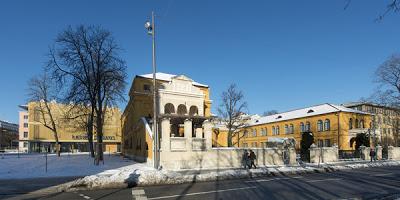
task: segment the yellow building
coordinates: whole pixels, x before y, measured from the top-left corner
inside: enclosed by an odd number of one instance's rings
[[[247,121],[247,124],[234,139],[233,143],[240,147],[266,147],[267,143],[284,139],[290,139],[294,141],[296,149],[300,149],[300,145],[302,133],[309,132],[313,135],[315,144],[319,146],[331,146],[337,143],[340,150],[354,150],[355,146],[355,138],[358,133],[369,133],[371,125],[371,114],[364,112],[336,105],[326,103],[314,106],[257,118],[253,118]],[[218,142],[220,146],[227,146],[222,139],[227,137],[222,135],[227,134],[227,129],[219,131]]]
[[[399,146],[400,144],[399,136],[400,120],[400,110],[391,107],[380,105],[374,103],[362,102],[353,102],[349,103],[343,104],[343,106],[357,110],[370,113],[373,115],[373,130],[372,135],[374,143],[379,144],[385,147],[390,146]]]
[[[24,123],[20,123],[20,129],[24,131],[23,137],[20,137],[20,143],[26,148],[27,152],[46,152],[49,148],[51,152],[55,152],[55,138],[53,132],[48,128],[43,125],[43,118],[38,106],[39,106],[39,102],[31,102],[27,104],[29,105],[19,106],[26,111],[20,112],[20,119],[24,118]],[[61,152],[89,152],[89,145],[85,126],[83,123],[81,118],[69,119],[65,116],[70,107],[69,105],[62,104],[51,101],[50,105],[57,129]],[[120,151],[121,137],[121,120],[120,122],[121,113],[119,109],[115,108],[112,108],[107,110],[105,117],[103,137],[104,151],[109,152],[115,152]],[[96,145],[96,133],[94,128],[94,141]]]
[[[209,86],[198,83],[183,75],[175,75],[163,73],[156,73],[157,83],[157,103],[159,116],[157,116],[160,120],[157,122],[161,123],[161,118],[168,117],[171,121],[171,135],[174,137],[179,137],[183,135],[183,125],[185,120],[189,119],[193,121],[193,125],[192,129],[195,130],[202,122],[210,117],[211,113],[211,106],[212,102],[209,97]],[[145,74],[143,75],[137,75],[134,79],[129,92],[129,101],[122,115],[122,134],[123,138],[122,151],[124,155],[139,161],[147,161],[152,162],[153,154],[153,133],[152,129],[153,105],[153,74]],[[158,124],[159,131],[162,125]]]

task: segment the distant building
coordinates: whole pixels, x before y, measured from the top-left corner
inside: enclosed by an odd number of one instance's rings
[[[0,120],[0,150],[2,151],[6,149],[16,149],[18,146],[18,125],[16,124]]]
[[[19,135],[19,151],[26,152],[28,152],[28,130],[29,132],[28,123],[28,106],[26,105],[20,105],[19,107],[23,110],[19,111],[19,131],[18,129]]]
[[[245,126],[241,129],[237,137],[233,137],[233,144],[237,147],[266,147],[268,142],[277,141],[284,139],[292,140],[295,144],[296,149],[299,150],[302,136],[303,133],[310,133],[314,136],[314,141],[317,146],[329,147],[335,144],[339,146],[339,150],[355,150],[355,138],[358,133],[368,133],[370,130],[371,114],[366,112],[360,111],[337,105],[326,103],[319,105],[313,106],[276,114],[262,117],[254,116],[247,121]],[[226,128],[218,136],[226,139]],[[226,146],[222,140],[218,139],[219,146]]]
[[[353,102],[342,104],[343,106],[357,110],[373,114],[372,122],[373,120],[372,129],[371,136],[374,142],[383,146],[399,146],[400,144],[399,136],[400,122],[400,110],[398,109],[373,103],[365,102]]]
[[[19,112],[19,123],[20,141],[19,145],[21,151],[32,152],[45,152],[49,150],[52,152],[56,152],[55,139],[53,132],[48,128],[43,125],[43,118],[38,108],[38,102],[31,102],[26,105],[20,106],[23,110]],[[57,126],[61,153],[62,152],[89,152],[89,146],[86,128],[83,123],[81,118],[68,118],[64,115],[69,108],[68,105],[52,102],[50,104]],[[120,151],[121,135],[121,125],[120,121],[121,113],[119,109],[115,108],[109,108],[105,116],[105,120],[103,130],[103,147],[104,151],[116,152]],[[93,139],[95,146],[97,141],[95,130],[94,128]]]

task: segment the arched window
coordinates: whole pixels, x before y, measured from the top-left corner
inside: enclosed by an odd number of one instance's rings
[[[306,131],[310,132],[309,131],[311,130],[311,127],[310,122],[306,122]]]
[[[248,137],[248,131],[246,129],[243,134],[244,137]]]
[[[189,115],[192,116],[197,116],[198,114],[198,108],[195,106],[191,106],[189,110]]]
[[[256,137],[257,135],[257,129],[253,129],[253,137]]]
[[[359,120],[357,118],[355,121],[355,128],[359,128]]]
[[[277,135],[281,134],[278,132],[280,132],[279,128],[280,130],[279,126],[276,126],[276,135]]]
[[[349,129],[353,129],[353,121],[351,117],[349,120]]]
[[[285,131],[285,134],[289,134],[289,128],[287,124],[286,123],[284,127]]]
[[[305,132],[305,127],[303,122],[301,122],[300,125],[301,132]]]
[[[325,131],[329,131],[330,129],[330,120],[328,119],[325,120],[324,129]]]
[[[166,105],[165,103],[164,110],[164,114],[171,114],[175,113],[175,109],[173,104],[171,103],[167,103]]]
[[[322,120],[318,120],[317,125],[317,131],[319,132],[323,131],[323,124]]]
[[[186,115],[187,114],[187,110],[185,105],[181,104],[178,106],[177,113],[178,111],[178,115]]]
[[[360,120],[360,126],[359,127],[364,129],[365,128],[364,121],[365,120]]]
[[[272,126],[272,135],[276,135],[276,133],[275,126]]]
[[[290,128],[288,129],[290,129],[290,133],[293,134],[294,132],[294,128],[293,124],[290,124]]]

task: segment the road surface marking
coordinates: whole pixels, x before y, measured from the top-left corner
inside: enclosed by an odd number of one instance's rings
[[[149,200],[158,199],[162,199],[173,198],[177,197],[190,196],[206,194],[215,193],[231,191],[239,190],[252,189],[257,188],[256,186],[252,186],[250,187],[232,188],[231,189],[217,190],[202,192],[191,193],[185,194],[172,195],[168,196],[164,196],[158,197],[148,198]]]
[[[295,179],[304,178],[301,176],[296,176],[294,177],[287,177],[279,178],[265,179],[261,179],[248,181],[244,181],[247,183],[262,182],[266,182],[278,180],[282,180]]]
[[[143,189],[139,188],[134,188],[136,189],[132,189],[132,196],[133,200],[147,200],[147,198],[145,194],[145,191]]]
[[[394,174],[392,173],[385,173],[381,174],[372,174],[369,176],[389,176]]]
[[[83,194],[80,194],[78,195],[85,199],[90,199],[92,198]]]
[[[344,180],[341,178],[329,178],[327,179],[310,180],[305,181],[307,182],[316,182],[329,181],[333,181]]]

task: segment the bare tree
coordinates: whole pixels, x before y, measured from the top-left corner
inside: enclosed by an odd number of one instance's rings
[[[269,111],[265,111],[263,114],[263,116],[267,116],[271,115],[278,114],[278,111],[276,110],[267,110]]]
[[[51,130],[55,139],[55,143],[57,155],[60,156],[60,148],[59,144],[58,131],[60,116],[55,116],[55,112],[57,112],[55,106],[56,106],[52,101],[58,100],[59,91],[56,85],[52,79],[44,72],[43,74],[37,76],[30,79],[29,83],[29,101],[32,101],[36,103],[34,113],[38,112],[40,115],[39,119],[35,119],[39,122],[45,127]]]
[[[375,95],[375,99],[376,99],[382,104],[393,107],[400,108],[400,54],[394,54],[386,60],[383,64],[379,66],[375,73],[375,80],[379,85],[378,89]]]
[[[382,105],[387,106],[393,108],[396,117],[400,116],[400,54],[394,54],[387,59],[383,64],[379,66],[375,73],[375,80],[379,85],[378,89],[373,96],[374,101]],[[393,132],[395,146],[397,142],[399,139],[399,130],[397,117],[396,120],[392,120],[392,126],[395,131]],[[386,141],[387,146],[387,138]]]
[[[384,17],[390,13],[399,12],[400,10],[400,0],[386,0],[385,4],[386,6],[386,7],[382,13],[376,18],[376,21],[382,20]],[[346,10],[350,5],[352,1],[353,0],[346,0],[345,3],[344,9]]]
[[[239,140],[239,134],[240,134],[238,130],[245,125],[244,119],[243,121],[241,117],[247,107],[247,103],[244,100],[244,96],[242,91],[238,90],[236,84],[231,84],[226,91],[223,92],[221,96],[222,103],[220,105],[218,109],[220,116],[225,122],[228,130],[227,141],[228,147],[232,147],[233,143],[233,137],[237,135]],[[236,142],[238,142],[239,145],[239,141]]]
[[[109,107],[117,105],[117,102],[124,99],[126,72],[126,64],[119,56],[120,49],[110,32],[98,26],[85,26],[81,25],[74,29],[71,26],[57,36],[54,47],[50,49],[50,60],[48,66],[59,81],[67,82],[70,88],[67,100],[68,99],[75,104],[90,105],[90,110],[88,118],[88,139],[93,133],[92,127],[95,127],[97,143],[96,152],[96,165],[103,159],[103,133],[104,117]]]

